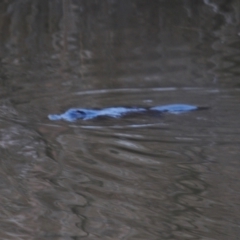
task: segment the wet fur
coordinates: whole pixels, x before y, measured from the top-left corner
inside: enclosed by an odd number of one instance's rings
[[[206,107],[200,107],[192,105],[182,104],[169,104],[171,105],[166,105],[147,108],[137,107],[114,107],[99,109],[94,109],[74,108],[70,109],[65,112],[66,113],[60,114],[52,114],[47,117],[51,120],[63,120],[71,122],[73,122],[80,119],[84,120],[95,119],[93,118],[103,117],[107,117],[118,118],[127,114],[134,113],[145,113],[149,112],[156,113],[162,113],[166,112],[174,114],[178,114],[191,111],[198,110],[206,109]]]

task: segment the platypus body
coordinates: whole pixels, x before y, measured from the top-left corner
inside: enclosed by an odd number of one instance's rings
[[[206,109],[206,107],[200,107],[192,105],[180,104],[172,104],[168,105],[158,106],[148,108],[136,107],[111,107],[98,110],[91,109],[77,108],[73,108],[66,111],[65,113],[61,114],[56,114],[48,115],[49,120],[63,120],[71,122],[73,122],[80,119],[85,120],[93,119],[99,117],[107,117],[118,118],[125,115],[129,113],[140,113],[155,112],[162,113],[166,112],[174,114],[178,114],[186,112],[195,110]]]

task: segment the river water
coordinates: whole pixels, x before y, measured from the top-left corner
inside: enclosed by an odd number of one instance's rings
[[[99,240],[157,240],[161,239],[176,240],[196,239],[203,240],[219,240],[240,239],[240,183],[239,179],[240,163],[240,103],[240,14],[239,0],[120,0],[78,0],[49,1],[45,0],[8,0],[0,2],[0,174],[0,240],[41,240],[45,239],[62,240]],[[181,114],[132,114],[118,119],[110,118],[74,122],[50,121],[47,114],[62,113],[71,107],[100,108],[115,106],[133,106],[148,107],[176,103],[182,103],[209,107],[209,109]]]

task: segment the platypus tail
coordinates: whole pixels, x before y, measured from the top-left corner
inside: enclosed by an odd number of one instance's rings
[[[201,110],[208,109],[208,107],[203,106],[199,106],[183,104],[169,104],[171,105],[167,105],[157,106],[149,108],[149,110],[161,112],[166,112],[176,114],[184,113],[185,112],[197,110]]]

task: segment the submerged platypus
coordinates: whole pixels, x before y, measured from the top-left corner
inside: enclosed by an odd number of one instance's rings
[[[190,111],[202,109],[206,109],[206,107],[200,107],[191,105],[181,104],[172,104],[168,105],[158,106],[148,108],[136,107],[114,107],[106,108],[98,110],[91,109],[77,108],[73,108],[68,110],[64,113],[59,115],[55,114],[48,115],[49,120],[63,120],[73,122],[79,119],[86,120],[87,120],[99,117],[104,117],[104,116],[108,117],[117,118],[127,114],[128,113],[136,113],[153,112],[157,112],[161,113],[166,112],[176,114],[182,113]]]

